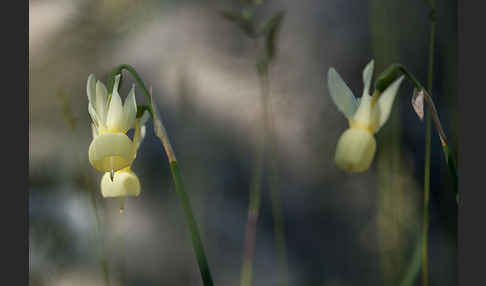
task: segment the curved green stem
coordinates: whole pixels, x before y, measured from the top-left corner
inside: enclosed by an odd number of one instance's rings
[[[437,110],[428,90],[432,88],[425,89],[421,83],[402,65],[397,63],[391,65],[384,71],[380,74],[375,83],[375,92],[382,92],[402,73],[412,82],[419,91],[423,91],[424,98],[428,105],[428,109],[426,121],[429,127],[431,118],[440,139],[443,152],[450,172],[456,196],[457,204],[459,201],[459,193],[457,179],[458,181],[455,159],[452,151],[449,146],[447,139],[441,125]],[[435,25],[431,28],[431,33],[435,33]],[[429,66],[430,68],[430,61]]]

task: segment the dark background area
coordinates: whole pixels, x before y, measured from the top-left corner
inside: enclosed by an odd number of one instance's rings
[[[237,1],[70,1],[36,0],[29,3],[29,276],[31,285],[105,285],[99,259],[106,257],[112,285],[201,285],[200,278],[180,204],[175,192],[165,154],[149,123],[149,131],[133,166],[142,183],[142,195],[127,200],[125,213],[120,216],[118,200],[102,198],[98,188],[101,175],[89,165],[87,152],[91,137],[87,108],[86,81],[90,72],[105,82],[110,69],[121,63],[132,64],[153,89],[155,99],[178,157],[199,225],[216,285],[239,285],[239,280],[252,165],[257,150],[256,127],[261,124],[258,80],[255,70],[255,50],[243,33],[217,13],[219,9],[240,7]],[[269,1],[260,7],[259,16],[266,19],[273,12],[284,9],[286,13],[278,41],[278,56],[270,71],[271,96],[279,146],[279,187],[282,197],[289,268],[289,285],[397,285],[409,263],[422,221],[424,142],[425,127],[412,111],[410,103],[413,87],[409,82],[402,85],[389,122],[377,135],[378,150],[371,168],[366,173],[350,175],[338,170],[333,159],[337,140],[348,124],[329,98],[326,76],[329,67],[335,67],[357,96],[362,92],[361,71],[371,58],[376,60],[374,77],[392,62],[403,63],[422,83],[426,84],[428,52],[428,7],[424,1],[288,1]],[[433,131],[429,247],[430,285],[457,285],[457,210],[449,176],[437,134]],[[455,1],[438,1],[433,94],[445,131],[457,151],[457,14]],[[269,191],[265,182],[254,264],[254,285],[276,285],[277,262]],[[121,94],[125,96],[130,85],[127,80]],[[144,102],[141,92],[137,89],[137,101]]]

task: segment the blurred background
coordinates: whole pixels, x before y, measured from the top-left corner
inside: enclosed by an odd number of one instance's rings
[[[141,196],[127,199],[124,213],[120,215],[118,199],[102,199],[99,187],[101,175],[89,165],[87,152],[91,139],[90,120],[87,110],[86,81],[90,72],[105,83],[110,69],[122,63],[133,65],[147,84],[153,86],[153,95],[179,161],[216,285],[239,285],[252,168],[258,147],[257,129],[261,124],[260,93],[255,65],[256,50],[252,42],[233,24],[225,20],[218,12],[222,9],[239,10],[243,5],[238,1],[30,0],[29,35],[29,269],[30,285],[106,285],[107,276],[111,285],[202,285],[183,214],[172,180],[166,155],[149,122],[147,135],[133,166],[142,183]],[[422,83],[426,84],[428,51],[428,6],[424,0],[314,1],[268,0],[257,9],[257,19],[262,20],[280,10],[286,11],[277,42],[277,56],[270,69],[270,91],[278,145],[278,185],[281,195],[288,265],[288,285],[398,285],[404,276],[422,227],[425,126],[412,111],[410,103],[413,87],[409,82],[402,84],[390,120],[377,135],[377,153],[371,168],[366,173],[350,175],[335,167],[334,154],[338,137],[348,126],[347,120],[337,110],[328,94],[326,74],[334,66],[358,97],[362,92],[361,70],[371,59],[375,59],[375,76],[394,61],[404,64]],[[432,132],[432,154],[429,248],[430,285],[457,285],[457,213],[454,193],[437,134]],[[445,131],[457,151],[457,24],[456,1],[437,1],[437,30],[433,94]],[[276,247],[268,182],[264,180],[260,218],[258,222],[253,285],[279,285],[278,256]],[[133,79],[126,75],[121,94],[125,98]],[[137,102],[145,102],[141,91],[137,88]]]

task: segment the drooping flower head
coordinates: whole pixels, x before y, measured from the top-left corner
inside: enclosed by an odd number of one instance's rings
[[[127,167],[116,171],[112,181],[110,177],[111,175],[109,172],[105,173],[101,181],[101,192],[104,198],[113,197],[138,196],[141,189],[140,182],[136,174],[131,169],[131,165]],[[147,112],[140,118],[136,120],[134,137],[133,142],[133,157],[132,161],[135,159],[138,149],[145,136],[146,130],[145,124],[149,116]]]
[[[125,134],[129,129],[134,128],[137,109],[134,85],[129,93],[123,106],[118,90],[118,86],[120,81],[120,75],[116,75],[112,94],[109,94],[104,84],[100,81],[95,79],[94,75],[90,74],[87,81],[88,109],[92,122],[93,140],[89,147],[89,161],[94,168],[102,172],[113,172],[128,167],[131,163],[134,157],[133,153],[134,149],[132,140]]]
[[[373,159],[376,149],[376,142],[374,136],[386,122],[389,118],[393,103],[396,95],[404,76],[400,77],[394,81],[380,94],[377,90],[371,97],[369,93],[374,66],[374,62],[372,59],[366,66],[363,72],[363,78],[364,88],[362,98],[356,99],[352,92],[334,68],[330,68],[328,72],[328,84],[330,95],[337,107],[345,116],[348,119],[350,127],[342,134],[337,144],[335,159],[337,165],[343,169],[352,172],[362,172],[368,169]]]

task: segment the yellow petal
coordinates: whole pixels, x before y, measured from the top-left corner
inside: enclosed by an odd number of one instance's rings
[[[355,126],[364,129],[370,129],[372,126],[373,121],[372,114],[372,97],[366,94],[364,94],[360,99],[360,101],[359,106],[354,115],[351,121],[352,122],[351,127]]]

